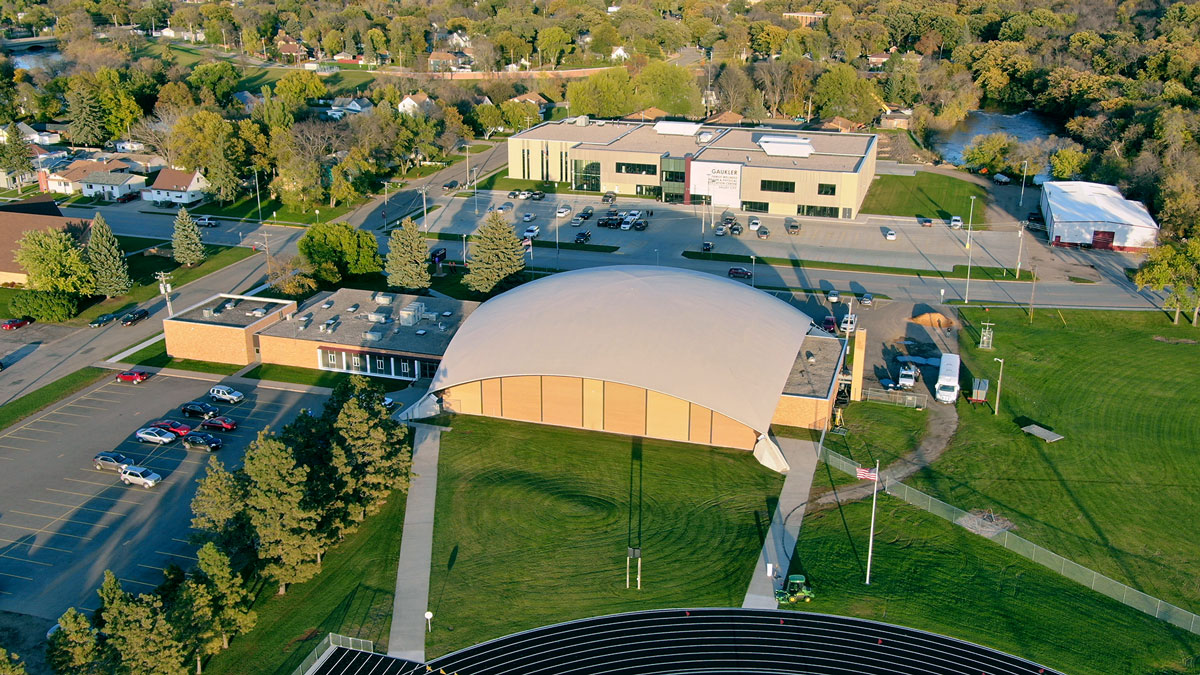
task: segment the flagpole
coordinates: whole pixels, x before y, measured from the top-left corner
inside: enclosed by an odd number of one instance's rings
[[[877,496],[877,491],[879,480],[879,462],[877,459],[877,465],[875,471],[875,477],[873,482],[872,505],[872,509],[868,555],[865,584],[869,586],[873,551],[873,539],[875,523]]]

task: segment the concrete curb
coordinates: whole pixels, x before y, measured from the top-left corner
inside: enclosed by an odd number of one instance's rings
[[[163,368],[102,361],[92,365],[96,367],[112,370],[123,370],[136,369],[155,374],[159,374],[188,379],[233,385],[242,385],[248,387],[261,387],[274,390],[288,391],[296,393],[307,393],[327,396],[332,394],[332,388],[242,377],[212,373],[171,368]]]
[[[107,359],[104,363],[118,363],[130,355],[155,343],[165,339],[165,333],[160,333],[153,337],[135,345]]]

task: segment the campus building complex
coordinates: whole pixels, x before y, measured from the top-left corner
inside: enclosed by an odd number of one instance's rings
[[[664,121],[653,123],[599,121],[581,117],[563,121],[543,123],[508,139],[510,178],[569,183],[574,190],[658,197],[669,203],[704,204],[770,214],[850,219],[856,217],[875,173],[877,137],[869,134],[734,128],[693,123]]]

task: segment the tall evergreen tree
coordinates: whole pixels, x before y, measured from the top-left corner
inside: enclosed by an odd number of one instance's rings
[[[96,633],[89,619],[74,608],[69,608],[59,619],[58,624],[60,628],[49,640],[47,647],[47,661],[54,672],[66,675],[88,674],[99,673],[101,653]]]
[[[106,113],[94,89],[86,85],[73,83],[66,95],[69,122],[68,134],[72,142],[79,145],[98,146],[109,137],[105,127]]]
[[[390,418],[380,402],[373,402],[355,397],[347,401],[338,414],[334,427],[336,443],[344,449],[349,460],[356,494],[354,500],[366,515],[375,513],[394,489],[407,490],[411,464],[411,448],[407,439],[407,429]]]
[[[203,262],[206,257],[205,249],[198,226],[184,207],[180,207],[175,220],[172,240],[174,260],[183,265],[190,267]]]
[[[197,552],[199,570],[196,576],[206,583],[213,600],[212,625],[220,637],[222,648],[228,648],[230,636],[247,633],[253,628],[257,620],[256,613],[248,608],[252,599],[241,577],[233,571],[229,558],[212,543],[208,543]]]
[[[427,244],[415,222],[410,218],[405,218],[398,228],[393,229],[389,238],[387,255],[385,261],[385,270],[389,286],[410,289],[422,289],[429,288],[431,284]]]
[[[227,550],[238,550],[250,542],[245,522],[246,510],[246,487],[244,473],[227,471],[217,457],[209,457],[206,475],[201,479],[191,504],[193,514],[192,527],[202,532],[212,540],[218,542]]]
[[[170,621],[178,634],[181,646],[186,654],[190,654],[195,658],[195,675],[201,675],[203,658],[217,653],[222,649],[221,636],[214,624],[215,606],[211,589],[203,582],[193,579],[187,579],[169,608]]]
[[[18,654],[9,652],[0,646],[0,675],[26,675],[27,671]]]
[[[134,674],[143,673],[154,673],[158,675],[184,675],[187,671],[185,665],[188,655],[179,638],[179,632],[169,621],[161,599],[154,595],[142,595],[135,599],[127,595],[117,605],[106,609],[107,619],[105,629],[108,647],[112,650],[119,665],[113,672]]]
[[[280,440],[264,431],[248,448],[244,461],[244,471],[250,480],[247,502],[250,522],[256,536],[258,554],[264,574],[279,583],[279,595],[286,593],[287,584],[307,581],[320,571],[320,559],[323,552],[320,535],[315,531],[320,513],[307,504],[305,498],[305,483],[309,469],[296,463],[293,451]]]
[[[494,212],[488,216],[478,231],[476,239],[471,246],[470,272],[464,276],[464,283],[474,292],[488,293],[525,268],[524,248],[510,224],[506,222],[501,214]]]
[[[86,254],[94,279],[94,292],[109,298],[127,293],[132,286],[125,257],[116,238],[101,213],[97,212],[93,219]]]
[[[14,174],[19,178],[34,171],[34,166],[32,161],[30,144],[17,127],[16,123],[10,123],[7,129],[5,142],[0,149],[0,169]]]

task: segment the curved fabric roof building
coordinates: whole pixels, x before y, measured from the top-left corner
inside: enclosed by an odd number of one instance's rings
[[[722,277],[675,268],[616,265],[559,273],[521,286],[484,303],[463,323],[447,348],[429,391],[440,392],[445,406],[455,411],[682,440],[749,448],[767,431],[812,322],[806,314],[770,295]]]

